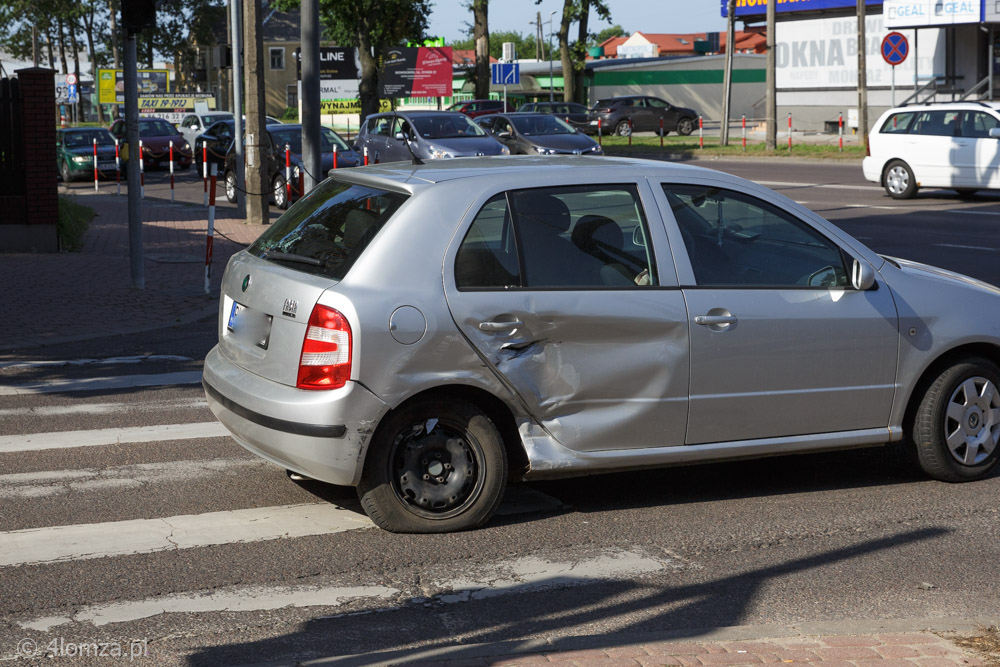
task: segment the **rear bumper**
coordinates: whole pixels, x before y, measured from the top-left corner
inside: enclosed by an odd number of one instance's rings
[[[354,486],[359,482],[369,441],[375,427],[389,407],[357,382],[350,382],[342,389],[326,391],[308,391],[280,384],[255,375],[233,364],[215,347],[207,356],[204,367],[203,382],[209,407],[238,443],[256,455],[277,465],[315,479],[339,485]]]
[[[862,164],[863,174],[865,179],[872,182],[881,183],[881,174],[883,166],[883,161],[875,159],[869,156],[864,158]]]

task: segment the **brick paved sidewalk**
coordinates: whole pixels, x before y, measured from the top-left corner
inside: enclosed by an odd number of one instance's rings
[[[77,195],[78,201],[97,212],[87,231],[82,252],[49,254],[7,253],[0,255],[0,284],[4,285],[0,326],[0,351],[13,351],[114,334],[132,333],[200,319],[216,312],[221,277],[228,258],[254,240],[264,229],[234,217],[231,208],[218,208],[215,229],[211,291],[207,296],[204,290],[207,214],[206,207],[146,198],[142,203],[145,290],[131,288],[127,207],[126,197],[107,194]]]

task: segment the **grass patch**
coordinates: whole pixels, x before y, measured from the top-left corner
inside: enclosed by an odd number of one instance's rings
[[[91,208],[78,203],[73,198],[59,195],[58,210],[57,232],[60,248],[67,251],[79,251],[83,245],[83,237],[91,221],[95,215],[95,211]]]
[[[681,154],[688,157],[703,156],[736,157],[770,157],[815,158],[841,160],[857,160],[865,157],[865,146],[845,143],[844,150],[840,151],[835,137],[830,144],[806,143],[793,143],[791,150],[779,139],[777,146],[774,150],[768,151],[764,142],[748,142],[744,152],[741,136],[730,137],[729,146],[721,146],[718,137],[705,137],[703,148],[696,136],[664,136],[662,148],[658,136],[633,136],[630,146],[627,138],[605,136],[602,141],[605,152],[614,155],[632,155],[658,153]]]

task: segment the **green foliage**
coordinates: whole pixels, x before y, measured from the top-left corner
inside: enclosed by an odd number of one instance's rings
[[[83,237],[96,212],[91,208],[77,203],[74,198],[66,196],[59,196],[58,203],[57,234],[61,248],[68,251],[79,251],[83,245]]]
[[[620,25],[615,24],[615,25],[600,31],[593,36],[590,45],[595,46],[599,45],[608,39],[614,37],[625,37],[630,36],[628,32],[622,29]]]
[[[299,119],[299,115],[297,107],[287,107],[279,119],[284,122],[297,122]]]
[[[719,136],[705,136],[703,148],[696,135],[686,136],[671,135],[664,137],[662,148],[658,135],[632,136],[631,146],[628,139],[616,136],[604,136],[601,141],[606,154],[637,157],[668,154],[672,156],[695,157],[739,157],[743,156],[758,157],[818,158],[838,160],[859,160],[865,156],[865,145],[845,142],[844,149],[841,153],[835,135],[823,143],[794,143],[790,151],[780,136],[776,149],[768,151],[763,141],[747,139],[747,151],[743,150],[741,135],[730,133],[729,146],[721,146]]]
[[[502,46],[504,42],[514,42],[517,57],[521,59],[534,59],[536,55],[536,39],[534,35],[526,35],[513,31],[490,31],[490,55],[495,58],[500,58],[502,54]],[[464,40],[458,40],[450,45],[455,49],[471,50],[475,49],[474,41],[471,37]],[[549,52],[549,46],[544,39],[542,44],[543,54],[543,59],[547,59]]]

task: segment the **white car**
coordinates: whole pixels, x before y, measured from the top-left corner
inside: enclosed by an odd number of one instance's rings
[[[1000,189],[1000,104],[972,102],[904,106],[890,109],[879,118],[869,136],[867,157],[862,161],[865,179],[881,184],[893,199],[911,198],[919,187],[951,188],[965,196],[981,189]]]

